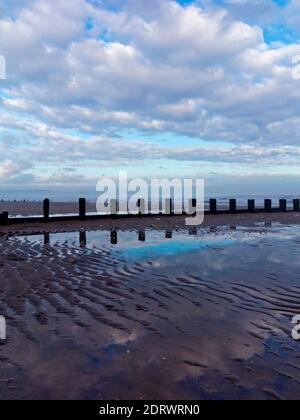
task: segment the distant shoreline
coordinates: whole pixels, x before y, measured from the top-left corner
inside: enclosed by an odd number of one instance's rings
[[[10,217],[28,217],[43,216],[43,201],[5,200],[0,200],[0,213],[4,212],[8,212]],[[79,206],[78,201],[54,201],[50,200],[50,215],[54,216],[67,215],[78,215]],[[96,201],[86,199],[86,213],[97,213]],[[219,198],[217,201],[219,210],[224,210],[228,209],[229,203],[229,199]],[[238,198],[237,199],[238,208],[242,209],[247,207],[247,202]],[[255,201],[258,208],[263,208],[263,200],[260,198]],[[292,199],[288,199],[287,202],[288,209],[292,209]],[[209,209],[209,204],[207,200],[205,202],[205,209]],[[278,206],[278,202],[274,198],[273,203],[275,207]],[[270,198],[269,196],[264,198]]]

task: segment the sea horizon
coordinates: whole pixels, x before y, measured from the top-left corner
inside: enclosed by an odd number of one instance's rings
[[[16,201],[20,202],[24,201],[35,202],[40,202],[47,198],[52,202],[65,203],[77,203],[80,198],[85,198],[88,202],[95,203],[101,194],[88,188],[84,189],[44,189],[30,189],[12,190],[0,189],[0,201]],[[299,190],[299,194],[295,193],[288,194],[284,193],[254,193],[246,194],[234,193],[234,192],[225,194],[221,192],[205,192],[204,198],[206,203],[211,198],[217,199],[220,204],[228,204],[228,200],[235,199],[241,204],[245,205],[248,199],[257,199],[257,204],[262,205],[265,199],[271,199],[275,200],[286,199],[290,205],[293,200],[300,198],[300,188]],[[171,191],[170,197],[176,201],[183,199],[175,196],[175,198]],[[194,192],[191,198],[197,197]],[[127,197],[130,198],[130,192]],[[121,195],[120,197],[121,201],[123,198]]]

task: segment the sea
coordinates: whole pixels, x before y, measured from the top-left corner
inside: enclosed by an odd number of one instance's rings
[[[88,202],[95,203],[100,195],[97,191],[89,189],[0,189],[0,201],[13,201],[36,202],[43,201],[45,198],[49,198],[51,202],[73,203],[78,202],[79,198],[84,197]],[[237,204],[241,207],[246,206],[248,199],[255,199],[258,207],[263,205],[265,199],[272,199],[275,205],[281,199],[287,199],[288,207],[292,207],[294,198],[300,198],[300,195],[292,194],[287,195],[283,194],[266,193],[262,194],[249,194],[245,195],[233,193],[222,194],[222,192],[217,192],[211,193],[208,191],[205,192],[205,203],[207,205],[210,198],[214,198],[218,200],[218,206],[227,206],[230,199],[237,198]],[[175,202],[180,200],[178,197],[171,196]]]

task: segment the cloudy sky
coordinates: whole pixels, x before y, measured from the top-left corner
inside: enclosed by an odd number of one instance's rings
[[[0,80],[0,188],[93,185],[101,175],[116,175],[120,168],[133,176],[205,176],[209,185],[227,186],[249,184],[253,190],[262,186],[277,188],[282,184],[300,185],[300,0],[64,0],[0,0],[0,54],[6,59],[7,80]]]

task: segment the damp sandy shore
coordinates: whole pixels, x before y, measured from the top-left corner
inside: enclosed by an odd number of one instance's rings
[[[292,317],[300,312],[300,227],[298,214],[274,215],[209,216],[197,232],[185,228],[183,217],[113,221],[1,227],[0,250],[0,315],[5,316],[7,324],[7,341],[0,341],[0,399],[231,399],[298,399],[300,394],[300,344],[291,338]],[[118,239],[113,245],[110,240],[110,229],[118,229]]]
[[[18,224],[6,226],[0,226],[0,235],[11,234],[54,232],[64,232],[80,230],[113,230],[118,229],[122,230],[133,229],[178,229],[186,227],[186,218],[182,216],[168,216],[158,217],[157,216],[142,218],[114,219],[83,221],[51,222],[46,224],[44,223]],[[300,213],[292,212],[285,213],[261,214],[211,215],[205,216],[204,223],[199,227],[215,227],[227,225],[233,226],[252,226],[256,224],[268,224],[272,223],[293,224],[300,224]]]

